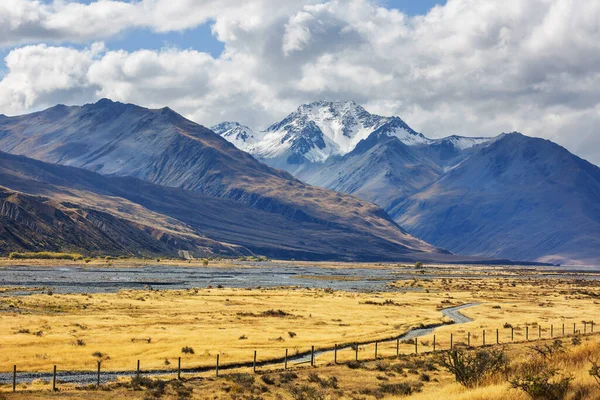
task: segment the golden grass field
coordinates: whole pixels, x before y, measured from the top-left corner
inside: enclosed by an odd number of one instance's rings
[[[60,370],[95,370],[99,351],[104,371],[135,370],[137,360],[141,360],[142,369],[176,369],[178,356],[182,358],[182,368],[213,366],[218,353],[221,364],[251,361],[256,349],[259,361],[283,357],[286,348],[292,354],[339,344],[380,340],[398,336],[412,327],[444,322],[440,308],[470,303],[479,303],[462,311],[473,322],[439,327],[435,331],[437,349],[448,349],[452,333],[453,345],[466,345],[468,332],[473,346],[482,344],[484,329],[487,345],[496,343],[496,328],[501,345],[506,345],[512,364],[531,359],[531,343],[523,343],[528,328],[531,342],[539,337],[549,339],[551,324],[554,336],[561,336],[563,323],[567,334],[584,330],[584,321],[600,321],[600,287],[597,282],[571,279],[523,278],[519,270],[510,268],[468,267],[431,266],[424,269],[454,276],[450,278],[423,279],[420,271],[408,271],[414,279],[395,282],[395,287],[406,290],[375,293],[360,293],[292,288],[258,289],[203,288],[174,291],[121,291],[117,293],[84,295],[38,294],[16,297],[5,291],[0,298],[0,372],[11,372],[15,363],[20,371],[51,371],[53,364]],[[423,385],[420,392],[408,397],[416,399],[523,399],[530,398],[497,377],[480,387],[467,389],[453,382],[453,377],[435,363],[437,355],[412,356],[414,344],[402,344],[397,359],[395,341],[378,344],[378,355],[384,360],[363,362],[355,370],[343,365],[332,365],[332,353],[326,353],[316,358],[317,368],[291,364],[294,377],[280,370],[282,365],[262,367],[255,377],[249,369],[222,372],[222,377],[215,380],[213,371],[195,375],[185,375],[184,389],[169,384],[160,398],[182,398],[180,392],[193,388],[191,398],[237,398],[241,399],[276,398],[396,398],[396,394],[381,392],[382,385],[406,382]],[[574,377],[568,399],[600,399],[600,387],[589,374],[588,352],[600,355],[600,337],[585,335],[581,345],[570,345],[570,338],[564,338],[566,352],[550,362]],[[76,389],[69,385],[60,385],[60,393],[49,393],[50,383],[38,381],[31,385],[19,384],[19,392],[11,394],[12,385],[5,383],[0,388],[5,398],[151,398],[153,390],[132,390],[128,378],[121,383],[106,384],[102,391]],[[419,338],[418,352],[432,352],[433,335]],[[359,346],[359,359],[374,359],[374,344]],[[338,362],[354,360],[354,350],[339,351]],[[182,347],[191,347],[195,354],[182,354]],[[305,386],[317,391],[308,393],[296,393]],[[506,324],[513,326],[515,344],[511,344],[511,330]],[[329,381],[333,376],[338,380],[335,386]],[[460,276],[466,271],[475,278]],[[592,330],[588,322],[586,334]],[[1,260],[0,265],[11,265]]]

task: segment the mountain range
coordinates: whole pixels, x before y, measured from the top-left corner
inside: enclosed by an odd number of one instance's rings
[[[353,195],[379,205],[398,223],[410,233],[432,244],[459,254],[482,257],[495,257],[558,263],[583,264],[600,264],[600,169],[550,141],[528,137],[516,132],[490,137],[471,137],[451,136],[439,139],[430,139],[412,129],[400,117],[384,117],[368,113],[364,108],[351,101],[326,102],[321,101],[301,106],[282,120],[257,133],[246,127],[252,139],[235,144],[268,165],[287,171],[306,183]]]
[[[467,257],[460,258],[408,234],[379,207],[356,197],[309,185],[284,172],[261,163],[207,128],[186,119],[168,108],[153,110],[103,99],[94,104],[70,107],[59,105],[37,113],[12,117],[0,117],[0,187],[2,191],[0,251],[24,250],[73,249],[92,252],[129,250],[133,254],[215,254],[234,255],[251,253],[274,257],[306,259],[369,260],[475,261]]]

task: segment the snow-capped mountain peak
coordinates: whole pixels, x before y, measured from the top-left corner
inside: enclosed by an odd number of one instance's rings
[[[409,127],[399,117],[385,117],[369,113],[364,108],[353,101],[318,101],[299,106],[297,110],[289,115],[281,121],[270,126],[264,131],[263,138],[249,151],[254,155],[277,167],[287,169],[288,165],[298,165],[306,163],[322,163],[334,156],[342,156],[352,151],[360,141],[365,139],[375,131],[387,126],[386,134],[397,136],[401,140],[409,144],[421,143],[426,139]]]
[[[227,121],[213,126],[210,129],[230,142],[240,149],[247,150],[257,143],[257,136],[252,129],[245,125],[243,125],[237,122],[231,122]]]

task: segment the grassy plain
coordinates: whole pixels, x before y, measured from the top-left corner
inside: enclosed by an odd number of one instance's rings
[[[413,327],[444,322],[440,309],[455,305],[478,303],[461,312],[474,321],[459,325],[444,325],[435,330],[437,350],[449,348],[451,333],[454,346],[466,345],[470,332],[471,345],[482,345],[484,329],[487,344],[495,344],[497,328],[499,341],[516,364],[532,358],[531,343],[524,343],[527,330],[530,340],[562,336],[563,323],[567,334],[577,332],[590,334],[593,320],[600,324],[600,287],[597,282],[569,278],[525,278],[522,270],[514,268],[464,267],[459,270],[446,266],[433,266],[418,270],[399,266],[411,279],[394,282],[397,292],[361,293],[293,288],[255,289],[207,288],[173,291],[122,291],[110,294],[37,294],[17,296],[5,291],[0,298],[0,372],[10,372],[15,363],[20,371],[50,371],[54,364],[61,370],[94,370],[100,352],[104,371],[133,370],[139,358],[143,369],[174,369],[180,356],[183,368],[214,365],[217,353],[222,364],[252,361],[254,349],[258,352],[258,361],[282,357],[286,348],[292,354],[345,343],[364,342],[395,337]],[[414,390],[410,399],[524,399],[530,398],[497,377],[476,388],[467,389],[453,382],[453,377],[436,363],[438,355],[428,354],[413,355],[414,343],[403,343],[397,359],[395,341],[378,344],[379,361],[374,361],[374,344],[359,345],[359,358],[366,361],[353,366],[333,365],[332,353],[324,353],[316,358],[317,368],[290,363],[292,373],[281,371],[281,365],[259,368],[259,375],[250,374],[249,369],[223,371],[224,377],[215,380],[213,372],[185,376],[184,389],[171,383],[166,385],[162,398],[184,398],[186,389],[193,388],[192,398],[295,398],[396,398],[408,387]],[[563,340],[566,352],[550,363],[574,377],[568,399],[596,399],[600,397],[600,388],[589,374],[588,352],[600,357],[600,337],[588,334],[581,345],[572,345],[569,337]],[[47,391],[50,383],[38,381],[31,385],[20,385],[19,390],[44,389],[40,391],[11,394],[12,385],[0,386],[7,398],[148,398],[155,395],[156,389],[133,390],[128,378],[121,383],[106,384],[105,391],[83,391],[61,384],[61,392],[52,394]],[[433,334],[418,339],[418,353],[433,351]],[[339,351],[338,362],[350,362],[355,356],[353,349]],[[183,347],[191,347],[195,354],[182,354]],[[445,278],[423,278],[438,274]],[[221,263],[225,268],[234,264]]]

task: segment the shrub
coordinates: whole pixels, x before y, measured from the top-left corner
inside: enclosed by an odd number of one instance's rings
[[[313,387],[306,385],[300,386],[294,386],[289,388],[290,396],[295,400],[324,400],[326,397],[324,393],[317,389]]]
[[[275,379],[269,375],[263,375],[262,377],[261,375],[261,379],[265,384],[269,385],[273,385],[275,383]]]
[[[182,382],[178,381],[174,381],[172,384],[172,387],[176,394],[178,400],[186,400],[190,399],[193,393],[193,388],[191,387],[186,387]]]
[[[308,381],[313,383],[317,383],[321,388],[329,388],[337,389],[338,387],[338,379],[334,376],[333,376],[328,379],[324,379],[320,377],[317,373],[310,373],[308,377]]]
[[[209,264],[209,263],[208,259],[203,259],[202,261],[202,265],[204,266],[208,266]]]
[[[395,384],[384,383],[380,384],[379,389],[381,393],[399,396],[407,396],[416,393],[420,392],[422,389],[422,383],[411,384],[404,382],[400,383],[393,383]]]
[[[293,315],[282,310],[275,310],[271,309],[263,312],[260,315],[264,317],[273,317],[282,318],[289,317],[293,317]]]
[[[379,371],[384,372],[386,371],[390,368],[390,364],[386,362],[382,362],[380,361],[375,364],[375,369]]]
[[[97,358],[97,361],[101,361],[99,362],[110,360],[110,358],[108,354],[97,351],[95,352],[93,352],[92,355],[93,357]]]
[[[481,350],[474,352],[468,352],[461,349],[454,349],[440,356],[440,364],[455,376],[456,382],[466,387],[473,387],[479,384],[485,379],[490,376],[505,369],[507,364],[507,360],[503,351],[499,350]]]
[[[415,268],[419,269],[423,267],[423,263],[419,261],[415,263]]]
[[[298,335],[294,332],[290,331],[289,330],[288,335],[291,339],[292,338],[296,337]]]
[[[351,361],[349,361],[346,365],[351,369],[356,369],[361,368],[363,367],[363,363],[359,361],[353,360]]]
[[[195,354],[195,353],[192,347],[186,346],[182,348],[181,352],[184,354]]]
[[[131,385],[133,390],[140,390],[144,387],[151,391],[150,395],[156,398],[160,397],[164,394],[166,382],[159,379],[154,380],[152,379],[140,376],[136,376],[131,379]]]
[[[533,399],[538,400],[562,400],[565,398],[569,385],[572,380],[571,377],[557,377],[558,373],[556,369],[544,368],[538,371],[531,371],[524,374],[523,376],[512,379],[510,383],[513,388],[521,389]]]
[[[596,360],[592,359],[591,355],[588,355],[588,360],[592,365],[591,369],[589,370],[589,374],[595,379],[599,386],[600,386],[600,366]]]
[[[545,360],[551,358],[557,354],[563,353],[565,352],[562,341],[557,339],[553,343],[552,345],[544,344],[546,345],[540,345],[532,346],[531,349],[538,354]]]
[[[288,383],[298,378],[298,376],[296,373],[292,372],[284,372],[279,375],[281,383]]]
[[[251,374],[245,373],[235,373],[228,376],[228,379],[240,386],[246,388],[250,388],[253,384],[254,386],[255,378]]]
[[[83,259],[83,255],[76,253],[71,253],[49,252],[25,252],[21,253],[17,252],[12,252],[8,255],[10,259],[53,259],[72,260],[74,261]]]
[[[571,341],[572,343],[572,345],[576,346],[581,344],[582,342],[580,337],[578,336],[574,336],[576,337],[573,337]]]

